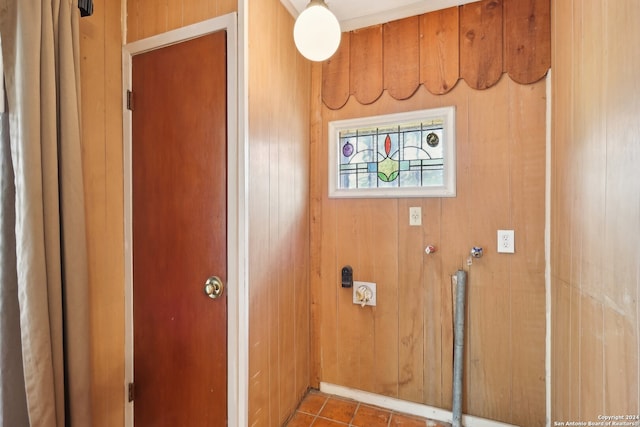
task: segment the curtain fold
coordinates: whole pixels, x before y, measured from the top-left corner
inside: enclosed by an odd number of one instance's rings
[[[21,348],[20,327],[20,317],[16,266],[15,231],[15,201],[14,178],[9,141],[9,122],[7,113],[0,112],[0,192],[1,196],[0,201],[0,314],[0,380],[2,384],[0,388],[0,426],[29,427],[24,383],[22,353],[14,350]],[[4,97],[0,97],[2,103]]]
[[[21,353],[27,412],[30,426],[91,426],[88,285],[84,207],[84,194],[80,142],[78,9],[72,0],[0,0],[0,31],[8,108],[9,134],[15,210],[15,273],[17,284]]]

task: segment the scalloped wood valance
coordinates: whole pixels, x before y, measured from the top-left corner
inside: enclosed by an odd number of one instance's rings
[[[497,83],[503,73],[508,73],[513,81],[523,84],[534,83],[546,75],[551,63],[550,22],[550,0],[485,0],[478,2],[415,16],[342,34],[341,44],[335,55],[323,63],[322,84],[322,100],[328,108],[336,110],[343,107],[352,94],[360,104],[374,103],[386,89],[391,97],[400,100],[410,98],[421,85],[434,94],[448,93],[461,78],[473,89],[486,89]]]

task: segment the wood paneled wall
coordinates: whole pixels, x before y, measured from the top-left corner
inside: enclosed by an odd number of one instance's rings
[[[321,66],[315,66],[313,76],[311,155],[311,240],[312,386],[322,381],[444,408],[451,408],[452,358],[452,325],[450,277],[459,267],[469,271],[469,278],[463,412],[524,426],[543,426],[545,421],[545,287],[544,275],[545,137],[546,81],[520,86],[505,75],[494,87],[480,92],[460,84],[445,95],[434,95],[421,87],[409,100],[395,100],[385,92],[376,102],[364,106],[352,97],[341,110],[331,110],[321,103]],[[457,198],[372,199],[328,199],[327,194],[327,123],[333,120],[444,106],[456,106],[457,162]],[[353,267],[355,280],[377,282],[377,308],[352,305],[352,289],[341,289],[339,272],[346,263]],[[496,254],[496,230],[515,229],[516,254]],[[410,206],[422,206],[423,227],[408,226]],[[466,266],[471,246],[484,246],[485,256]],[[439,250],[428,256],[423,251],[429,243]]]
[[[249,10],[252,28],[261,29],[251,32],[250,107],[251,260],[250,282],[251,294],[251,365],[250,414],[251,426],[279,426],[293,410],[309,384],[308,219],[308,192],[309,64],[297,54],[290,36],[294,21],[276,0],[252,2]],[[81,19],[83,128],[92,306],[94,426],[124,426],[124,306],[123,199],[121,59],[122,36],[121,7],[119,2],[98,2],[93,17]],[[223,0],[194,3],[178,0],[159,3],[146,0],[130,0],[121,4],[127,9],[128,42],[137,40],[236,10],[236,1]]]
[[[124,249],[122,130],[122,80],[121,49],[122,45],[121,4],[117,1],[96,3],[94,15],[80,20],[81,79],[82,103],[82,144],[84,168],[91,309],[93,421],[93,427],[108,427],[124,425]]]
[[[335,55],[323,63],[323,101],[330,109],[340,109],[352,94],[362,105],[375,102],[385,89],[391,97],[401,100],[411,97],[421,84],[433,94],[442,94],[451,90],[459,79],[464,79],[469,86],[475,89],[486,89],[497,83],[504,70],[516,83],[529,84],[542,79],[551,65],[550,0],[483,0],[478,2],[428,13],[345,33]]]
[[[83,155],[85,180],[89,267],[91,296],[93,427],[108,427],[124,425],[124,328],[124,247],[122,121],[122,65],[121,61],[123,37],[122,8],[128,5],[129,11],[127,23],[130,29],[130,41],[153,35],[176,27],[235,10],[235,1],[208,2],[204,10],[202,4],[168,2],[159,8],[156,1],[97,1],[93,16],[80,19],[80,29]]]
[[[196,2],[187,0],[164,0],[160,2],[156,0],[122,0],[126,3],[127,17],[126,37],[127,42],[131,42],[195,23],[201,21],[237,11],[237,0],[201,0]]]
[[[308,146],[310,75],[309,63],[298,54],[292,41],[293,19],[278,0],[248,1],[249,27],[249,182],[250,238],[249,280],[250,296],[249,425],[279,427],[295,409],[309,384],[309,307],[308,286],[309,266],[308,173],[309,165]],[[168,0],[159,7],[157,2],[149,0],[129,0],[127,4],[128,16],[127,41],[133,41],[237,10],[236,0],[211,0],[196,2]]]
[[[249,1],[249,164],[250,266],[249,275],[250,297],[249,410],[249,426],[279,427],[295,409],[309,385],[309,161],[310,63],[297,53],[292,37],[294,20],[278,0]]]
[[[386,95],[371,107],[349,105],[338,117],[448,105],[458,106],[458,199],[327,200],[326,195],[326,121],[335,116],[320,107],[320,69],[313,68],[312,175],[312,382],[323,380],[444,407],[449,407],[451,358],[449,275],[464,264],[469,245],[483,244],[488,253],[470,267],[465,399],[465,411],[525,425],[541,425],[544,415],[542,240],[543,84],[521,87],[503,78],[499,86],[481,94],[460,86],[444,97],[433,97],[421,90],[407,102],[394,101]],[[634,29],[640,13],[636,0],[554,1],[552,12],[554,79],[552,229],[552,420],[593,420],[597,414],[639,413],[638,335],[639,251],[634,237],[640,234],[638,114],[639,33]],[[282,157],[299,160],[305,156],[305,147],[284,134],[304,135],[304,129],[289,130],[275,112],[269,77],[290,70],[290,53],[276,54],[291,48],[281,32],[267,39],[252,39],[252,45],[269,50],[252,56],[252,94],[252,167],[262,168],[251,175],[253,194],[269,189],[261,200],[251,200],[260,210],[252,214],[252,264],[257,264],[252,281],[251,419],[253,425],[276,425],[299,395],[304,383],[306,332],[300,320],[292,335],[286,331],[291,316],[287,298],[294,285],[296,312],[304,317],[304,227],[291,213],[302,205],[305,170],[293,171],[296,198],[288,201],[290,162],[274,162]],[[121,14],[119,2],[99,2],[92,17],[81,19],[83,131],[92,310],[94,426],[123,425],[124,330],[121,84]],[[166,2],[160,7],[145,0],[127,2],[129,42],[236,9],[235,2]],[[355,266],[356,279],[378,281],[380,303],[375,309],[359,309],[338,286],[338,270],[345,262]],[[282,257],[295,253],[295,280],[273,287],[273,278],[289,274],[259,255],[267,248]],[[496,255],[492,248],[497,227],[516,229],[516,255]],[[267,25],[269,19],[288,19],[274,2],[252,4],[252,24]],[[289,368],[284,351],[297,344],[295,385],[278,383]],[[418,232],[407,226],[408,206],[422,205],[425,224]],[[304,65],[296,58],[295,81],[304,98]],[[441,249],[429,258],[422,254],[423,246],[436,243]],[[284,236],[290,233],[299,237],[292,248]],[[279,56],[276,64],[267,61],[270,55]]]
[[[640,67],[640,32],[636,29],[640,16],[640,3],[634,0],[554,0],[552,9],[553,53],[552,200],[551,236],[552,310],[552,421],[597,421],[598,415],[639,414],[639,346],[640,246],[637,241],[640,234],[640,107],[638,71]]]

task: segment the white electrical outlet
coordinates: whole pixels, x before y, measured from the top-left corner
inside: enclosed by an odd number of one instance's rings
[[[410,207],[409,210],[409,225],[412,226],[418,226],[422,225],[422,216],[421,207]]]
[[[515,253],[515,243],[514,230],[497,230],[497,253]]]

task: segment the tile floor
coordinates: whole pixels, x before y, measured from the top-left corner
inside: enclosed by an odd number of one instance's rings
[[[284,426],[289,427],[343,427],[347,426],[358,427],[444,427],[450,425],[396,412],[331,395],[325,394],[315,390],[310,390],[304,398],[294,414]]]

